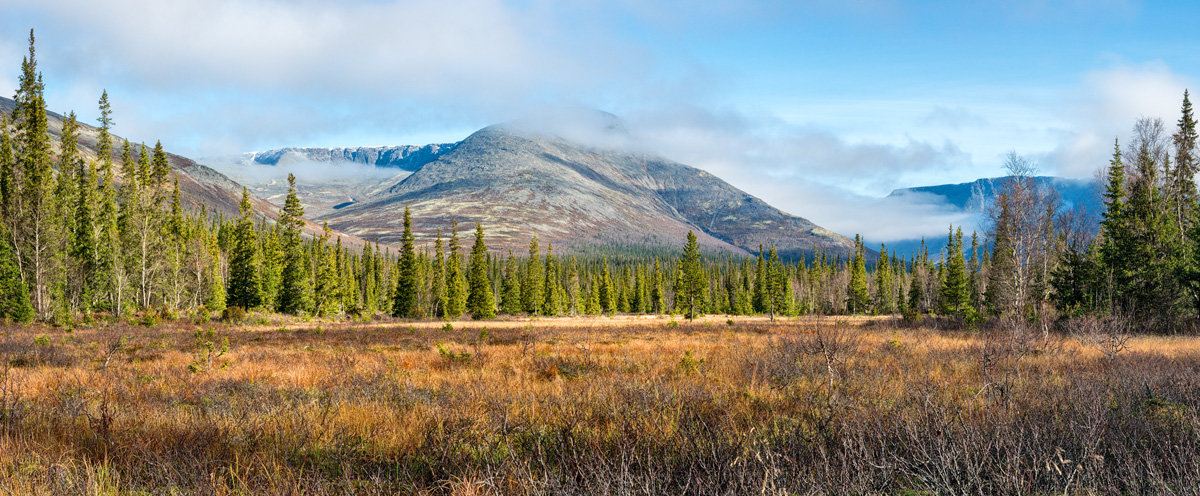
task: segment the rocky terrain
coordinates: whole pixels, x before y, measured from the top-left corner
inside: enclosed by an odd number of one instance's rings
[[[551,134],[528,131],[516,126],[500,125],[481,129],[444,154],[376,193],[321,217],[334,228],[364,238],[393,243],[399,240],[404,205],[411,207],[419,240],[428,243],[438,228],[447,229],[455,219],[463,231],[482,221],[491,247],[522,251],[533,233],[563,249],[612,244],[678,247],[689,230],[695,230],[702,244],[711,249],[740,253],[756,251],[759,244],[774,245],[786,256],[797,256],[819,250],[847,254],[853,242],[799,217],[789,215],[703,171],[656,156],[583,145]]]

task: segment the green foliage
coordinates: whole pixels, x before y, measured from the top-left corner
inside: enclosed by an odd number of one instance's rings
[[[475,234],[475,239],[470,258],[470,290],[467,302],[467,309],[475,319],[485,319],[495,317],[496,311],[493,290],[488,276],[489,268],[489,262],[487,249],[484,239],[484,233],[481,223],[477,223]]]
[[[962,232],[960,227],[957,231],[951,230],[945,250],[941,286],[939,293],[939,313],[961,317],[970,309],[969,290],[962,244]]]
[[[856,236],[855,243],[855,249],[851,263],[850,280],[847,289],[847,305],[849,313],[864,313],[869,309],[870,296],[867,284],[867,274],[865,262],[865,249],[860,237]]]
[[[680,371],[687,375],[699,373],[707,360],[703,358],[696,359],[691,350],[687,349],[684,353],[677,366]]]
[[[194,342],[193,360],[188,366],[188,370],[193,373],[204,373],[226,368],[230,363],[229,359],[220,363],[216,362],[229,351],[229,342],[228,337],[222,337],[218,345],[216,341],[216,333],[211,329],[199,329],[193,334]]]
[[[689,230],[683,254],[679,264],[681,279],[680,290],[683,294],[683,301],[686,306],[688,320],[694,319],[703,297],[702,293],[706,284],[701,264],[698,242],[695,233]]]
[[[240,215],[234,235],[232,250],[229,263],[229,277],[226,300],[227,305],[245,308],[253,308],[261,304],[260,286],[258,280],[258,244],[251,215],[252,211],[248,190],[243,188],[242,200],[239,207]]]
[[[399,317],[416,318],[421,316],[420,308],[418,304],[418,263],[415,251],[411,217],[409,208],[406,204],[404,214],[402,242],[399,265],[399,272],[392,308],[392,316]]]
[[[289,187],[284,205],[280,212],[278,223],[282,231],[283,270],[281,275],[280,288],[277,307],[280,312],[291,314],[299,314],[312,306],[312,300],[308,274],[308,259],[302,247],[301,236],[304,210],[295,189],[295,176],[289,173],[288,178]]]

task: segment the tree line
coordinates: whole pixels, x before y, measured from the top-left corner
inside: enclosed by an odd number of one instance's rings
[[[439,230],[432,247],[416,247],[407,207],[401,244],[396,250],[370,242],[351,248],[326,227],[322,235],[308,235],[294,176],[275,220],[256,213],[244,187],[237,217],[183,207],[177,176],[160,141],[152,147],[114,140],[112,111],[106,91],[100,95],[94,157],[80,145],[85,129],[71,112],[65,117],[57,141],[52,134],[31,32],[11,115],[0,116],[0,318],[65,322],[100,312],[122,316],[135,314],[206,315],[229,308],[317,316],[389,314],[401,318],[490,318],[500,315],[594,315],[615,313],[768,315],[839,314],[903,315],[910,320],[932,313],[972,322],[991,316],[1038,320],[1085,314],[1129,315],[1152,330],[1178,331],[1200,314],[1200,209],[1194,177],[1197,171],[1195,121],[1186,91],[1178,126],[1169,134],[1161,120],[1141,119],[1125,147],[1116,144],[1106,175],[1105,208],[1098,230],[1079,209],[1064,209],[1052,192],[1034,182],[1032,162],[1014,153],[1005,162],[1011,176],[999,188],[984,236],[951,227],[944,250],[931,256],[925,244],[911,257],[889,252],[884,245],[874,257],[858,237],[850,254],[818,252],[805,259],[784,260],[768,245],[751,256],[702,252],[692,232],[680,252],[631,252],[610,258],[602,248],[586,255],[559,257],[532,232],[528,252],[496,254],[487,248],[483,226],[476,223],[471,247],[464,246],[456,223]]]

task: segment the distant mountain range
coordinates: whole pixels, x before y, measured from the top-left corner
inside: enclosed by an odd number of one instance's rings
[[[995,199],[997,191],[1004,181],[1009,180],[1011,176],[980,179],[972,182],[914,187],[893,190],[887,197],[897,199],[906,198],[921,202],[942,205],[945,209],[967,215],[976,225],[963,225],[967,235],[974,229],[978,229],[982,241],[986,231],[988,209]],[[1102,185],[1093,180],[1045,176],[1038,176],[1033,178],[1038,187],[1053,191],[1057,195],[1060,212],[1078,208],[1091,218],[1094,227],[1103,211]],[[916,253],[921,243],[920,238],[887,242],[889,252],[910,256]],[[942,249],[947,241],[944,234],[924,240],[932,255]]]
[[[967,212],[986,213],[986,209],[994,199],[997,191],[1004,181],[1011,179],[1011,175],[997,178],[986,178],[964,183],[914,187],[894,190],[888,195],[892,197],[917,194],[931,195],[938,198],[948,206]],[[1068,210],[1078,206],[1098,214],[1103,208],[1101,193],[1096,182],[1091,180],[1044,176],[1038,176],[1033,178],[1038,187],[1052,189],[1058,196],[1061,209]]]
[[[704,171],[656,156],[579,143],[550,132],[535,132],[514,123],[484,128],[458,143],[417,146],[341,148],[288,148],[247,154],[222,169],[263,196],[279,204],[286,190],[285,173],[296,171],[301,198],[311,219],[358,237],[395,245],[401,239],[403,207],[411,207],[418,243],[429,245],[439,228],[446,231],[454,220],[464,233],[481,221],[490,247],[523,253],[535,232],[543,242],[567,251],[609,245],[679,248],[688,230],[693,230],[707,249],[745,254],[773,244],[784,257],[796,257],[822,251],[845,256],[854,244],[846,237],[779,210]],[[625,133],[617,118],[606,115],[596,133]]]

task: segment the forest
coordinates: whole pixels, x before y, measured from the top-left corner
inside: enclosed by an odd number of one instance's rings
[[[304,209],[293,187],[275,220],[255,214],[245,190],[239,218],[181,206],[179,188],[161,142],[152,147],[112,142],[113,113],[106,93],[99,98],[98,151],[93,159],[80,152],[75,114],[66,117],[59,140],[52,140],[31,33],[29,53],[22,65],[14,112],[4,118],[0,140],[0,208],[4,242],[0,248],[1,316],[15,320],[67,323],[99,313],[151,321],[184,317],[206,320],[214,314],[241,316],[250,311],[317,316],[369,316],[381,313],[403,318],[490,318],[498,315],[688,314],[777,315],[899,314],[911,321],[929,313],[972,324],[997,316],[1033,321],[1089,314],[1128,316],[1150,331],[1175,332],[1191,329],[1200,309],[1200,217],[1196,186],[1196,123],[1186,91],[1177,125],[1170,131],[1160,119],[1139,119],[1124,147],[1116,142],[1106,173],[1103,213],[1061,208],[1052,194],[1031,181],[1035,169],[1029,160],[1012,152],[1005,165],[1010,175],[989,212],[991,229],[965,243],[961,229],[951,229],[943,253],[896,257],[883,246],[870,258],[860,240],[848,258],[820,252],[801,260],[780,260],[772,247],[761,247],[756,257],[696,252],[693,239],[678,256],[639,255],[636,250],[614,251],[612,259],[600,255],[555,257],[552,245],[542,249],[532,232],[528,253],[489,253],[481,225],[468,251],[454,224],[431,247],[415,247],[407,213],[403,246],[396,250],[368,243],[356,250],[331,237],[302,235]]]

